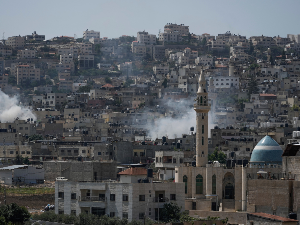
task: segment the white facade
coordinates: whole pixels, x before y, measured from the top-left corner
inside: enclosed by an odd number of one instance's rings
[[[149,33],[144,31],[142,32],[138,32],[137,35],[137,39],[138,43],[140,43],[148,45],[155,44],[156,42],[156,35],[151,34],[147,34]]]
[[[35,54],[36,51],[34,50],[30,50],[26,49],[24,50],[20,50],[18,53],[19,58],[35,58],[36,55]]]
[[[184,183],[129,183],[105,182],[101,183],[97,182],[80,182],[56,181],[55,186],[55,213],[58,214],[60,213],[69,214],[73,213],[77,215],[84,212],[100,215],[108,215],[112,217],[126,218],[130,221],[133,220],[143,220],[145,216],[153,219],[157,219],[158,213],[158,208],[162,208],[165,203],[170,202],[176,202],[184,211],[185,207],[184,202],[185,197],[184,190]]]
[[[83,39],[88,40],[92,38],[99,38],[100,40],[100,32],[92,30],[87,30],[83,32]]]
[[[213,83],[215,88],[230,88],[235,87],[233,88],[239,89],[239,77],[223,76],[216,76],[218,77],[213,77]]]

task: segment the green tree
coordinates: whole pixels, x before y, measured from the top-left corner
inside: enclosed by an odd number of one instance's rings
[[[90,92],[91,86],[87,85],[85,86],[81,86],[78,90],[77,92],[81,93],[84,92]]]
[[[205,46],[207,44],[207,40],[206,37],[204,37],[201,42],[201,45]]]
[[[15,76],[9,75],[8,78],[8,84],[12,85],[13,86],[17,86],[17,81]]]
[[[226,163],[226,154],[221,151],[216,147],[213,153],[208,155],[208,160],[213,162],[214,161],[218,161],[218,162],[223,164]]]
[[[28,137],[28,141],[41,140],[43,140],[43,136],[41,135],[36,134],[32,135]]]
[[[251,78],[248,84],[248,98],[250,99],[251,94],[256,94],[260,91],[259,90],[257,82],[257,79],[256,81],[255,76],[251,76]]]
[[[2,205],[0,208],[0,221],[2,220],[3,222],[3,216],[5,219],[7,225],[10,221],[13,224],[17,224],[21,223],[22,224],[30,218],[30,214],[26,208],[18,206],[16,203],[12,203],[9,205]]]
[[[162,85],[165,89],[167,87],[167,83],[168,83],[167,79],[165,78],[162,84]]]
[[[112,84],[112,81],[110,77],[105,77],[105,82],[111,84]]]
[[[101,52],[101,44],[96,44],[95,47],[95,52],[96,54],[100,54]]]
[[[159,216],[160,216],[160,220],[166,222],[175,221],[179,221],[181,213],[181,207],[180,207],[175,203],[171,202],[169,203],[165,203],[163,207],[160,211]]]

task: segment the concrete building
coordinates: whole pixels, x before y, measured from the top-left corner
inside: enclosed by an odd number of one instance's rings
[[[94,55],[79,55],[78,58],[79,63],[78,66],[80,68],[93,68],[94,66]]]
[[[25,38],[26,41],[32,41],[30,40],[41,42],[39,41],[44,41],[45,39],[45,35],[38,35],[35,30],[31,35],[26,35]]]
[[[100,33],[99,31],[89,30],[87,28],[87,30],[83,32],[83,38],[84,40],[88,40],[92,38],[96,38],[100,39]]]
[[[4,45],[1,43],[0,44],[0,57],[2,57],[11,56],[12,54],[12,48],[10,46]]]
[[[25,42],[24,37],[18,36],[14,36],[12,37],[8,37],[8,38],[5,43],[7,45],[11,47],[16,49],[20,49],[24,48]]]
[[[45,177],[46,180],[54,180],[58,177],[64,177],[70,181],[75,181],[73,182],[82,181],[87,182],[98,181],[102,181],[111,179],[114,180],[117,178],[117,171],[116,162],[112,161],[71,161],[44,161]],[[69,155],[68,150],[72,150],[72,148],[65,148],[65,153]],[[77,150],[77,158],[81,151]]]
[[[32,50],[27,49],[23,50],[19,50],[18,53],[18,57],[22,59],[25,58],[35,58],[36,56],[36,50]]]
[[[174,179],[175,177],[175,167],[179,167],[179,166],[183,165],[184,157],[184,153],[179,151],[155,151],[155,167],[159,169],[158,172],[158,176],[159,180],[165,180]]]
[[[35,65],[31,64],[26,64],[28,65],[18,65],[17,68],[16,76],[17,78],[17,83],[19,86],[23,82],[27,80],[34,81],[40,81],[40,70],[39,68],[35,68]]]
[[[151,34],[147,34],[149,33],[144,31],[142,32],[138,32],[137,35],[137,42],[143,44],[147,45],[151,45],[156,43],[156,35]]]
[[[157,220],[159,215],[159,209],[162,208],[165,203],[172,202],[176,203],[184,210],[184,183],[129,183],[107,182],[100,183],[98,182],[81,182],[57,181],[55,185],[55,214],[69,214],[73,213],[77,215],[83,212],[90,213],[101,216],[102,215],[108,215],[111,217],[118,217],[123,219],[143,221],[146,216],[153,220]]]
[[[180,36],[181,35],[188,35],[189,33],[189,26],[185,26],[184,24],[178,24],[180,25],[169,23],[167,23],[164,27],[164,33],[165,33],[169,31],[174,32],[178,32]]]

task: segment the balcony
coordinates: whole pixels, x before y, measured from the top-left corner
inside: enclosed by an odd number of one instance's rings
[[[169,202],[169,199],[165,197],[154,197],[153,202]]]
[[[89,201],[87,202],[95,201],[102,202],[106,202],[106,198],[105,197],[93,196],[85,196],[81,198],[81,201]]]

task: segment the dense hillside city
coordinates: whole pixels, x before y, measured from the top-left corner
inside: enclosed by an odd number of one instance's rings
[[[86,29],[81,37],[59,36],[49,39],[35,31],[31,34],[3,38],[0,42],[0,171],[1,193],[0,204],[16,202],[12,195],[4,193],[15,187],[26,187],[53,188],[44,201],[42,195],[33,205],[27,197],[26,204],[18,199],[18,205],[27,206],[31,213],[45,211],[53,216],[70,215],[64,222],[68,220],[73,224],[86,224],[80,221],[92,214],[100,217],[89,217],[90,222],[106,216],[106,220],[115,219],[111,224],[124,224],[122,220],[135,224],[152,224],[156,221],[202,224],[261,224],[256,221],[262,221],[266,224],[298,224],[300,200],[299,142],[300,138],[299,104],[300,88],[300,34],[288,34],[284,37],[254,36],[248,37],[228,31],[218,34],[201,33],[184,24],[166,23],[158,35],[138,30],[136,36],[123,36],[111,39],[100,36],[100,31]],[[29,224],[47,218],[36,214]]]

